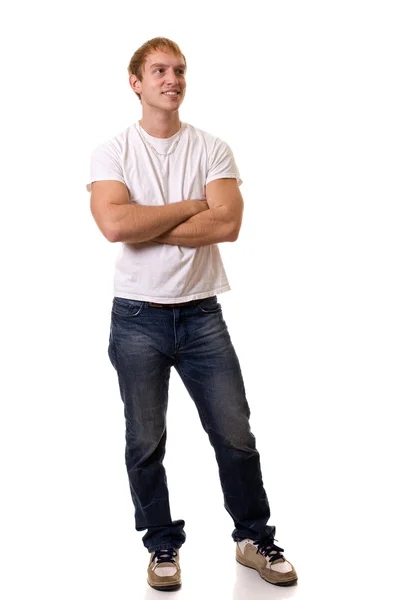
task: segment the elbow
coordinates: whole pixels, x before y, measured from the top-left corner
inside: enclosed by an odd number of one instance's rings
[[[98,228],[103,235],[109,242],[114,243],[120,241],[119,237],[120,233],[118,230],[118,224],[110,219],[106,219],[101,215],[97,212],[92,209],[91,212],[94,219]]]
[[[131,231],[123,230],[117,223],[115,224],[108,225],[103,232],[107,240],[111,243],[123,242],[130,243],[139,243],[143,241],[140,236],[135,231]]]
[[[231,236],[231,237],[230,241],[233,242],[237,241],[239,236],[239,229],[235,229]]]
[[[112,234],[109,234],[105,235],[106,239],[111,243],[116,243],[120,241],[118,237],[118,236],[115,235],[111,233]]]
[[[230,242],[234,242],[238,240],[240,229],[240,224],[235,223],[231,223],[228,232],[227,236],[226,241]]]
[[[114,243],[122,241],[121,238],[121,233],[117,227],[113,224],[106,224],[108,225],[104,225],[101,229],[104,236],[110,243]]]

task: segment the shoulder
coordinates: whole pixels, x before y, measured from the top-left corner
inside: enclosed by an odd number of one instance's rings
[[[111,138],[101,142],[92,150],[90,161],[90,181],[86,186],[87,191],[91,191],[91,182],[98,180],[117,180],[124,183],[124,161],[127,154],[125,150],[129,139],[132,125]]]
[[[189,137],[196,139],[200,139],[205,145],[209,153],[229,152],[231,151],[230,147],[227,142],[222,139],[214,134],[202,129],[187,123],[184,124],[188,132]]]
[[[131,125],[112,137],[101,142],[95,146],[92,152],[92,156],[95,155],[107,154],[116,156],[120,156],[127,144],[129,140],[132,136],[132,130],[134,129],[134,125]]]
[[[184,123],[189,137],[193,138],[197,138],[202,140],[209,145],[213,145],[218,138],[213,134],[200,128],[194,126],[188,123]]]

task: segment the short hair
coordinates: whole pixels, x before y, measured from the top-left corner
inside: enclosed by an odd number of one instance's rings
[[[143,77],[143,70],[144,64],[148,56],[153,52],[159,50],[169,51],[170,52],[177,56],[182,56],[186,66],[186,59],[179,47],[176,43],[169,39],[164,37],[156,37],[146,42],[139,48],[135,52],[131,58],[128,67],[128,72],[129,76],[133,74],[141,81]],[[140,94],[134,92],[138,97],[141,100]]]

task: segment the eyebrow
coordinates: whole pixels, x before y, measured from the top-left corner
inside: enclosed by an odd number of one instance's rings
[[[168,65],[161,63],[155,63],[151,65],[150,68],[157,67],[168,67]],[[186,66],[185,64],[181,64],[176,67],[177,68],[182,68],[186,70]]]

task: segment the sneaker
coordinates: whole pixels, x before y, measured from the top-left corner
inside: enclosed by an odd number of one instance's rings
[[[269,583],[282,586],[290,585],[296,582],[298,578],[295,570],[292,564],[286,560],[282,553],[284,550],[276,545],[271,541],[258,542],[250,539],[244,539],[236,543],[236,560],[243,565],[257,570],[260,576]]]
[[[164,549],[155,551],[151,553],[150,562],[148,568],[148,583],[153,589],[164,591],[170,591],[179,589],[181,586],[181,572],[179,564],[179,550],[178,551],[171,547]]]

